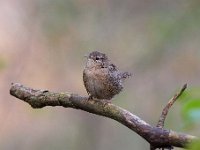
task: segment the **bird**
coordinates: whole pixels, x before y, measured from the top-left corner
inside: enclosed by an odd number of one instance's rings
[[[122,72],[112,63],[110,61],[106,55],[107,54],[102,53],[98,51],[93,51],[88,54],[90,55],[86,55],[87,59],[85,67],[83,71],[83,79],[84,85],[88,94],[89,94],[89,99],[108,100],[108,101],[112,99],[113,97],[121,92],[123,88],[123,81],[127,78],[133,74],[126,72]]]

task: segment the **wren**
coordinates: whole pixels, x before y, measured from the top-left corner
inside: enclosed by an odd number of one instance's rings
[[[86,55],[87,59],[86,65],[83,72],[83,79],[86,90],[89,95],[89,98],[94,98],[99,99],[110,100],[117,94],[121,92],[123,88],[123,84],[122,83],[127,77],[131,76],[131,74],[127,72],[120,72],[116,66],[110,62],[110,61],[106,55],[106,54],[96,51],[92,51],[87,57]]]

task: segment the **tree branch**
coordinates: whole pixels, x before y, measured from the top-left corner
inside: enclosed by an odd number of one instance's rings
[[[157,124],[157,127],[160,128],[164,128],[164,126],[165,120],[169,110],[178,98],[180,97],[187,87],[187,84],[184,84],[180,91],[173,96],[169,101],[165,107],[163,109],[161,115]],[[152,145],[150,145],[150,150],[155,150],[156,148]],[[166,148],[170,150],[174,148],[173,147],[172,145]],[[162,148],[163,150],[165,149],[163,148]]]
[[[46,106],[62,106],[66,108],[70,108],[79,109],[95,114],[113,119],[119,122],[135,132],[145,139],[147,141],[155,148],[160,148],[172,146],[179,147],[185,147],[189,144],[194,140],[198,138],[197,137],[181,133],[178,133],[174,131],[152,126],[147,123],[135,115],[126,110],[115,105],[104,101],[88,100],[88,97],[82,97],[78,95],[74,94],[66,93],[67,92],[59,93],[52,92],[45,90],[37,90],[30,88],[24,86],[18,83],[15,83],[11,85],[10,94],[28,103],[34,108],[42,108]]]

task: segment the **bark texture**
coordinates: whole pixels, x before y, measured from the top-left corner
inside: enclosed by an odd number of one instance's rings
[[[191,135],[180,133],[174,131],[152,126],[141,119],[137,116],[124,109],[111,103],[104,101],[88,100],[88,97],[83,97],[78,95],[65,92],[58,93],[45,90],[38,90],[26,87],[18,83],[13,83],[10,89],[10,94],[15,97],[29,104],[34,108],[42,108],[46,106],[61,106],[67,108],[80,109],[84,111],[98,115],[107,117],[113,119],[126,126],[130,129],[138,134],[142,137],[147,141],[155,148],[159,148],[170,147],[172,146],[185,148],[189,144],[194,140],[197,139],[196,137]]]

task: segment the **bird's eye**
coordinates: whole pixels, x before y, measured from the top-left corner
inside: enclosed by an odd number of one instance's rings
[[[96,60],[99,60],[101,58],[97,57],[96,56]]]

